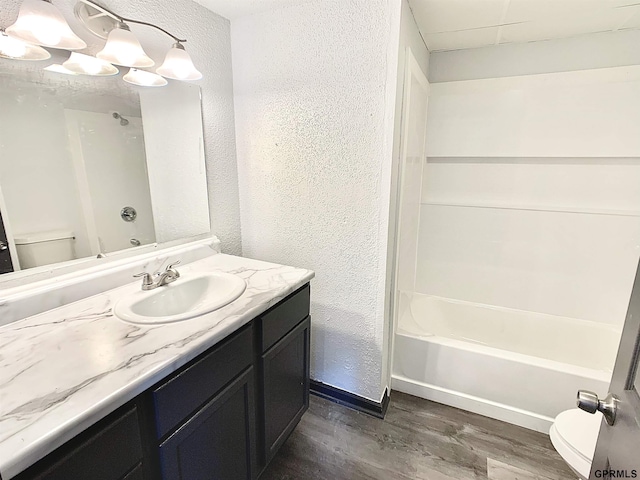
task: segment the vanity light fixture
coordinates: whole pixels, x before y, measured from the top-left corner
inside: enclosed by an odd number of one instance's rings
[[[151,87],[159,87],[167,85],[168,81],[163,77],[154,73],[142,70],[139,70],[135,68],[131,68],[130,70],[123,78],[124,81],[134,85],[140,86]]]
[[[5,33],[3,29],[0,29],[0,57],[16,60],[36,61],[49,59],[51,55],[48,51],[38,46],[29,44],[9,36]]]
[[[176,42],[168,52],[162,65],[157,69],[157,73],[167,78],[184,81],[194,81],[203,78],[202,73],[196,69],[190,56],[186,51],[182,43]]]
[[[146,54],[141,45],[126,23],[120,22],[109,34],[105,48],[96,54],[97,58],[104,60],[113,64],[130,67],[151,67],[156,63]]]
[[[144,86],[160,86],[156,77],[151,83],[152,77],[145,75],[137,68],[146,68],[154,65],[153,60],[147,56],[139,42],[130,30],[127,24],[138,24],[154,28],[172,38],[175,42],[167,54],[163,64],[157,69],[157,73],[167,78],[185,81],[194,81],[202,78],[202,74],[196,69],[190,56],[186,51],[183,44],[188,40],[179,38],[155,24],[123,17],[91,0],[79,0],[74,10],[77,18],[82,22],[89,31],[102,38],[106,38],[107,42],[103,50],[97,54],[97,57],[117,65],[128,66],[136,69],[136,71],[131,70],[126,76],[129,83],[143,85],[134,81],[146,82]]]
[[[79,50],[87,47],[86,43],[72,31],[65,19],[57,8],[48,0],[23,0],[16,22],[6,29],[6,33],[11,37],[31,44],[68,50]]]
[[[118,74],[119,70],[111,64],[95,57],[76,52],[72,52],[70,58],[62,64],[64,68],[76,74],[82,75],[99,76],[109,76]]]

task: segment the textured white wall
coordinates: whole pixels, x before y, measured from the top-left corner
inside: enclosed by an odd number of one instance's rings
[[[220,237],[224,253],[241,254],[239,207],[233,101],[233,88],[229,21],[190,0],[174,0],[170,2],[159,0],[146,0],[142,2],[133,2],[126,0],[105,0],[102,4],[124,16],[155,23],[177,35],[188,39],[186,46],[196,65],[205,77],[198,83],[202,89],[203,122],[204,126],[210,213],[213,233]],[[161,62],[172,41],[169,37],[147,27],[132,24],[131,29],[140,39],[149,55],[157,62]],[[89,44],[86,53],[95,53],[102,48],[104,41],[94,36],[80,25],[73,13],[74,0],[54,0],[54,4],[61,10],[74,31]],[[0,26],[9,26],[17,17],[21,0],[3,0],[0,16]],[[121,81],[114,78],[105,81]]]
[[[318,0],[237,19],[232,24],[233,64],[241,206],[243,253],[250,257],[307,267],[316,271],[312,294],[312,378],[379,402],[385,386],[383,382],[384,295],[397,58],[400,17],[400,0]]]

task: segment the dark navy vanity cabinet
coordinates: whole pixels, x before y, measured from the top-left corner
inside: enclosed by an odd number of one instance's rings
[[[306,285],[195,359],[84,432],[18,476],[17,479],[76,480],[252,480],[258,477],[296,426],[309,405],[310,286]]]
[[[310,321],[309,312],[310,290],[308,284],[256,320],[260,353],[257,359],[259,383],[259,425],[260,463],[262,468],[269,463],[277,451],[298,423],[309,404],[309,385]]]
[[[182,424],[177,431],[159,445],[161,477],[166,480],[173,479],[205,480],[210,479],[249,479],[257,477],[256,458],[255,387],[255,379],[253,367],[249,367]]]
[[[15,478],[22,480],[52,480],[91,479],[100,480],[125,479],[129,480],[140,478],[143,470],[143,444],[141,436],[139,405],[134,401],[119,409],[67,443]]]

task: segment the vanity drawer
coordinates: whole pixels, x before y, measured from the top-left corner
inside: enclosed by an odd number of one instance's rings
[[[156,427],[158,439],[163,437],[198,409],[235,377],[251,364],[253,359],[253,327],[251,323],[217,346],[211,351],[206,353],[184,368],[170,379],[152,391],[152,396],[155,409]]]
[[[310,286],[307,284],[296,292],[291,295],[259,318],[262,331],[262,352],[265,352],[308,316],[310,308]]]

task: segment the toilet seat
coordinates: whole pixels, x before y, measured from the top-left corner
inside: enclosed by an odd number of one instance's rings
[[[558,452],[572,469],[584,479],[588,479],[601,423],[601,415],[593,415],[578,409],[572,409],[560,413],[556,418],[549,433],[552,444]]]

